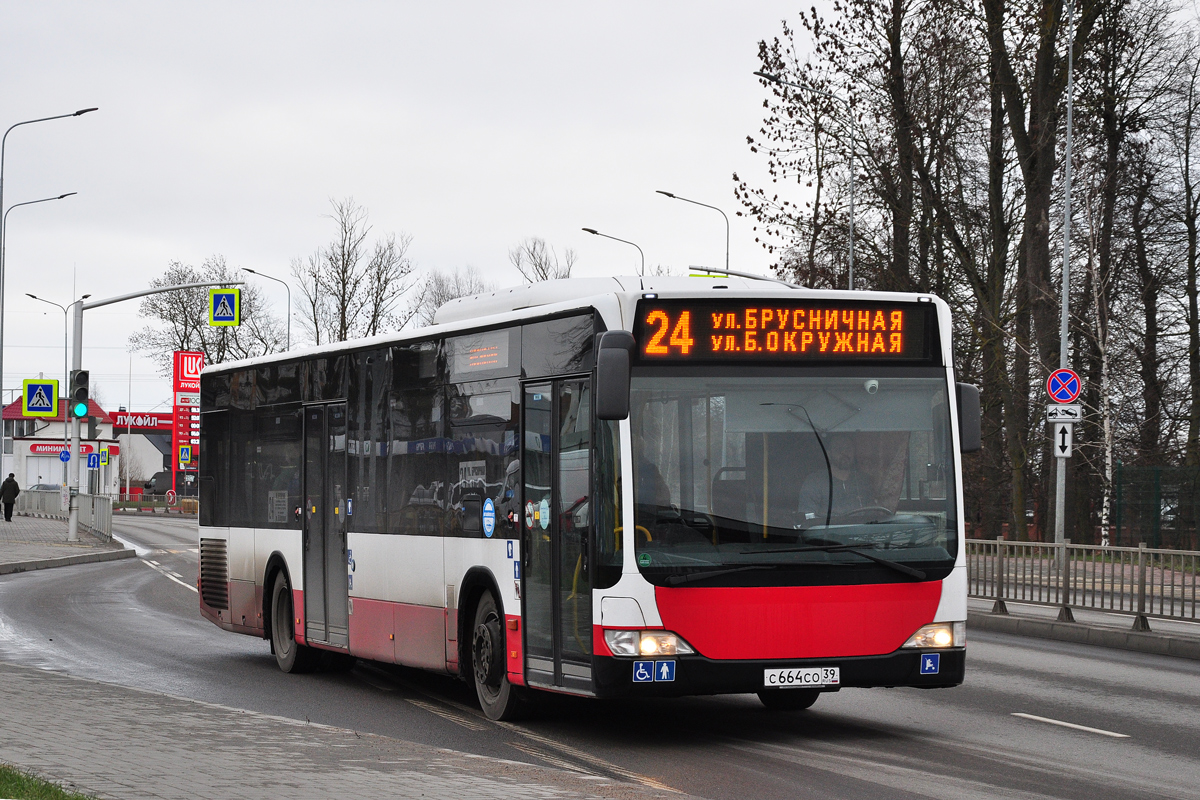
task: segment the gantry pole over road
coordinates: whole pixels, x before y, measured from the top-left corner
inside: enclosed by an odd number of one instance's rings
[[[225,287],[244,284],[244,281],[219,281],[183,284],[157,288],[86,302],[87,296],[71,304],[74,322],[73,326],[72,371],[82,369],[83,323],[83,311],[124,301],[167,292],[192,288],[215,287]],[[71,498],[68,525],[68,541],[78,541],[78,493],[80,474],[80,417],[74,417],[71,424],[71,447],[72,457],[70,461],[69,484]]]

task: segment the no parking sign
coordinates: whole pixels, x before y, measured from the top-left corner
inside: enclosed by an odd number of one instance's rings
[[[1060,404],[1066,404],[1073,403],[1079,396],[1082,384],[1078,375],[1072,370],[1063,368],[1053,371],[1047,380],[1047,391],[1051,399]]]

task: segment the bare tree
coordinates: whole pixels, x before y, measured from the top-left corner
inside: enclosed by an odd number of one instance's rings
[[[474,267],[467,266],[447,274],[436,270],[429,274],[421,285],[421,291],[409,310],[409,316],[420,326],[431,325],[438,308],[454,299],[492,291],[496,287],[484,280]]]
[[[549,280],[569,278],[577,258],[575,251],[569,248],[565,249],[562,260],[559,259],[553,247],[548,245],[545,240],[539,237],[528,237],[509,251],[509,262],[518,270],[525,280],[531,283]]]
[[[260,289],[252,284],[241,287],[241,325],[236,327],[210,327],[208,323],[208,288],[195,288],[153,295],[142,300],[138,315],[156,322],[131,336],[129,350],[146,355],[155,361],[164,376],[170,373],[173,350],[195,350],[204,352],[206,364],[252,357],[283,351],[285,340],[284,327],[280,319],[266,310]],[[199,268],[173,260],[162,276],[151,281],[151,289],[180,284],[219,281],[231,283],[241,280],[240,272],[228,266],[223,256],[215,255],[205,260]]]
[[[367,211],[350,198],[331,202],[337,233],[333,241],[305,258],[292,259],[291,272],[299,284],[301,325],[314,344],[342,341],[352,338],[375,335],[389,329],[398,329],[409,321],[408,311],[400,311],[400,300],[414,285],[412,274],[414,266],[407,252],[413,238],[407,234],[389,234],[368,246],[367,239],[372,229]]]

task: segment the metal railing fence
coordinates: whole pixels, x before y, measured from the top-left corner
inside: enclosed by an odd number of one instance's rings
[[[104,495],[79,494],[76,499],[79,510],[79,524],[93,532],[111,540],[112,536],[112,498]],[[16,500],[14,511],[19,514],[42,516],[66,520],[70,511],[62,506],[61,491],[41,490],[22,490]]]
[[[1134,615],[1133,630],[1149,630],[1149,618],[1200,621],[1200,551],[1153,549],[1140,542],[1139,547],[1096,546],[1085,545],[974,539],[967,541],[969,596],[995,600],[994,613],[1007,613],[1005,601],[1060,607],[1059,620],[1073,621],[1072,608],[1129,613]]]

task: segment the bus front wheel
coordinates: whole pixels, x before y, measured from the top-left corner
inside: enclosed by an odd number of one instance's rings
[[[482,709],[488,718],[494,720],[509,720],[517,718],[524,709],[525,701],[522,690],[512,685],[507,678],[505,628],[494,596],[487,590],[480,598],[475,610],[470,643],[471,667],[473,680]]]
[[[761,691],[757,695],[764,706],[770,711],[796,711],[810,708],[816,701],[821,693],[819,689],[773,689]]]
[[[272,648],[280,669],[286,673],[299,673],[311,671],[315,666],[319,654],[311,648],[296,643],[293,624],[293,594],[285,573],[281,571],[276,574],[272,593],[271,636]]]

